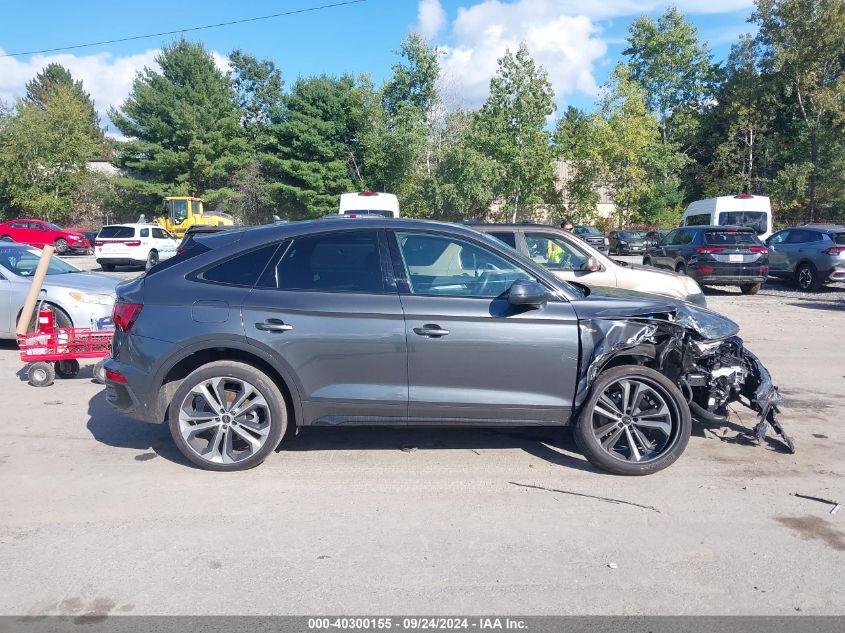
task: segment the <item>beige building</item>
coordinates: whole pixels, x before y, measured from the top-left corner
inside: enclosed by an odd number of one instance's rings
[[[568,207],[569,203],[568,190],[568,184],[571,180],[573,176],[573,167],[572,162],[565,159],[558,159],[554,164],[555,187],[556,191],[561,195],[563,204]],[[600,186],[597,191],[599,198],[596,207],[596,217],[603,218],[610,218],[615,211],[615,206],[611,190],[605,186]]]

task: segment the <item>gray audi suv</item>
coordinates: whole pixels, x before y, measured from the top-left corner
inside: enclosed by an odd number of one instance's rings
[[[175,443],[189,461],[210,470],[239,470],[257,465],[276,449],[289,428],[314,425],[467,426],[574,425],[578,446],[594,465],[617,474],[642,475],[667,467],[682,454],[691,432],[691,412],[709,419],[726,419],[728,404],[743,396],[759,414],[758,437],[770,426],[782,433],[776,414],[780,398],[765,368],[737,337],[737,326],[725,317],[687,302],[614,289],[593,290],[563,281],[499,241],[466,227],[426,221],[340,218],[259,227],[196,237],[182,252],[118,287],[112,357],[105,362],[108,401],[116,408],[143,421],[168,424]]]

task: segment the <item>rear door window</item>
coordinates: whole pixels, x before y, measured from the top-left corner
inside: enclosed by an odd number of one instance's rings
[[[384,276],[381,260],[378,231],[352,231],[348,232],[334,232],[294,238],[287,248],[281,249],[281,254],[275,266],[271,266],[262,277],[258,286],[286,290],[367,293],[381,293],[385,291]]]
[[[107,239],[123,239],[135,237],[135,231],[134,227],[120,226],[106,226],[100,230],[97,237]]]

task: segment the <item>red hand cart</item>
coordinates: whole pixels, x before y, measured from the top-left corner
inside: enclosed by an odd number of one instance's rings
[[[17,336],[21,360],[31,364],[28,370],[28,381],[32,386],[44,387],[52,384],[56,376],[63,378],[71,378],[77,375],[80,368],[79,359],[103,358],[111,354],[113,330],[96,330],[88,328],[54,328],[52,311],[41,309],[38,314],[37,332]],[[102,360],[94,369],[95,378],[103,382],[104,373]]]

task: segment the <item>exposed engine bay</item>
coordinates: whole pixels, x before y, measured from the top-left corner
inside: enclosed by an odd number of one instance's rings
[[[589,392],[591,384],[603,369],[618,364],[642,364],[657,370],[672,380],[685,396],[694,417],[706,422],[718,423],[728,421],[730,403],[738,402],[758,413],[758,422],[748,435],[762,443],[771,427],[790,452],[796,451],[792,440],[785,432],[777,417],[783,400],[768,371],[754,354],[745,348],[742,339],[737,336],[738,326],[722,315],[688,304],[683,304],[670,311],[621,317],[616,313],[605,318],[597,313],[581,322],[582,365],[575,401],[576,407],[580,407]]]

